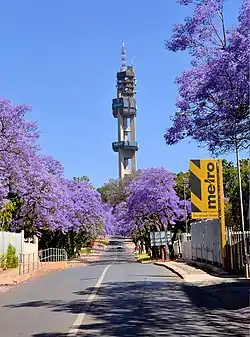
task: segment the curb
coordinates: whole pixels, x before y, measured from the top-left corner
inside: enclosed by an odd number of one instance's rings
[[[215,273],[216,276],[224,275],[228,275],[229,273],[225,271],[221,268],[206,264],[198,261],[190,260],[185,260],[187,261],[182,261],[191,267],[199,269],[207,273],[207,274],[211,274],[213,277]]]
[[[51,272],[56,271],[64,270],[68,268],[68,266],[67,262],[63,261],[65,262],[58,264],[60,265],[52,265],[56,268],[48,268],[49,265],[45,265],[39,269],[35,270],[28,274],[19,275],[14,279],[12,280],[16,283],[14,284],[20,284],[29,280],[30,279],[37,277],[40,277],[47,273]],[[57,263],[56,261],[55,263]]]
[[[185,280],[184,276],[179,272],[177,271],[173,268],[169,266],[165,265],[162,264],[158,262],[154,262],[155,265],[163,267],[169,270],[174,273],[182,279]]]

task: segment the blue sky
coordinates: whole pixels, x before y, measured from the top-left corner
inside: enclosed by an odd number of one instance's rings
[[[164,49],[164,40],[170,36],[172,24],[181,22],[188,10],[178,5],[175,0],[141,1],[128,0],[124,2],[113,0],[45,0],[41,1],[27,0],[8,0],[1,3],[0,37],[1,41],[0,84],[0,96],[11,100],[15,103],[24,103],[34,106],[29,118],[38,121],[41,132],[40,144],[44,153],[51,155],[62,163],[67,177],[86,175],[90,177],[94,185],[99,186],[110,178],[116,178],[118,174],[117,165],[117,155],[112,151],[111,142],[117,140],[117,121],[112,117],[111,104],[116,92],[116,74],[120,66],[121,40],[125,41],[128,64],[133,58],[138,82],[137,93],[138,116],[137,121],[137,138],[140,148],[138,155],[138,167],[165,167],[175,172],[188,169],[189,159],[210,157],[208,153],[195,144],[184,141],[173,147],[166,146],[163,137],[165,129],[170,125],[169,116],[174,113],[177,90],[173,80],[188,66],[188,56],[184,53],[170,53]],[[241,0],[230,0],[227,10],[227,21],[232,22]],[[228,159],[234,159],[232,154]]]

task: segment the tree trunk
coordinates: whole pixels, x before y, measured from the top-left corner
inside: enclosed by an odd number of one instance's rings
[[[167,250],[166,246],[163,246],[164,262],[165,261],[166,261],[168,257],[167,254]]]
[[[154,246],[152,248],[152,259],[157,259],[158,257],[158,253],[157,248],[158,247]]]
[[[161,257],[161,251],[160,247],[157,247],[157,259],[160,259]]]

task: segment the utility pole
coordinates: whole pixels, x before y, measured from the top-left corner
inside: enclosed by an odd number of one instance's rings
[[[244,214],[243,203],[242,189],[241,174],[240,162],[239,153],[238,142],[236,139],[236,158],[237,162],[238,180],[239,185],[240,205],[241,216],[242,232],[243,244],[244,252],[245,266],[246,270],[245,271],[246,278],[249,278],[249,259],[247,251],[247,242],[245,232]]]

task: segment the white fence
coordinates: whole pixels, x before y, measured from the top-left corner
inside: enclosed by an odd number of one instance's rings
[[[65,249],[51,248],[49,248],[44,250],[40,250],[39,253],[35,252],[27,254],[20,254],[19,265],[19,275],[21,275],[29,273],[39,269],[45,265],[56,262],[60,262],[64,261],[67,262],[67,253]]]
[[[187,241],[182,243],[182,255],[183,259],[190,260],[192,259],[192,245],[191,241]]]
[[[191,224],[191,231],[192,253],[192,259],[206,261],[215,264],[221,265],[222,263],[221,244],[221,240],[220,223],[218,219],[212,219],[210,220],[204,220],[197,222]]]
[[[0,231],[0,254],[2,254],[6,253],[8,248],[9,244],[11,244],[15,247],[17,256],[19,254],[24,254],[37,253],[38,251],[38,239],[35,235],[33,239],[25,239],[24,236],[24,230],[19,233],[14,233],[10,232]]]
[[[196,222],[191,224],[191,235],[184,234],[178,235],[177,241],[174,242],[174,253],[176,257],[181,255],[183,259],[188,260],[199,260],[214,264],[221,265],[222,260],[221,253],[220,223],[216,218],[211,220],[204,220]]]
[[[179,233],[177,236],[177,240],[173,243],[174,255],[177,256],[182,255],[182,258],[187,260],[192,259],[192,250],[191,239],[191,235],[189,234],[183,233],[180,235]]]
[[[185,260],[197,260],[220,267],[222,264],[221,239],[220,224],[218,220],[214,219],[215,220],[205,220],[197,222],[191,224],[191,234],[187,238],[185,234],[177,235],[177,241],[174,242],[174,253],[176,257],[180,256]],[[226,264],[225,268],[230,272],[241,273],[244,271],[244,261],[243,232],[232,231],[229,227],[226,230]],[[248,255],[250,252],[250,231],[245,231],[245,235],[247,239],[247,243]]]
[[[25,239],[24,241],[24,245],[23,254],[30,254],[37,253],[38,251],[38,238],[35,236],[32,237],[34,238]]]

